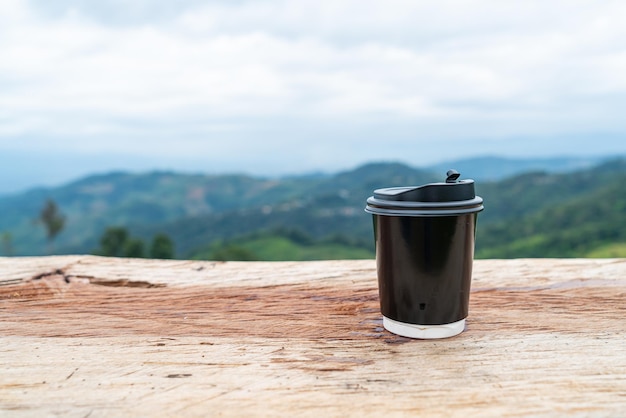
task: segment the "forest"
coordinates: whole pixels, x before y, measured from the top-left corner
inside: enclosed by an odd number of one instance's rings
[[[225,260],[300,260],[373,258],[375,254],[371,215],[364,212],[365,201],[375,188],[424,184],[444,180],[445,172],[415,168],[404,164],[383,162],[367,164],[337,174],[266,178],[243,175],[208,175],[167,172],[133,173],[117,172],[91,176],[57,188],[40,188],[0,198],[0,254],[7,256],[58,254],[95,254],[112,256]],[[537,170],[513,174],[492,180],[476,180],[476,191],[484,200],[485,210],[479,214],[476,235],[476,258],[569,257],[626,257],[626,158],[613,158],[589,167],[560,172]],[[472,170],[465,172],[463,178],[472,177]]]

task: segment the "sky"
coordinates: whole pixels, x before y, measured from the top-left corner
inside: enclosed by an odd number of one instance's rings
[[[90,173],[116,169],[129,170],[169,169],[211,173],[242,172],[263,176],[349,169],[369,161],[400,161],[415,166],[480,155],[531,156],[626,154],[626,2],[621,1],[381,0],[180,0],[174,1],[121,0],[1,0],[0,11],[0,192],[36,185],[58,183]]]

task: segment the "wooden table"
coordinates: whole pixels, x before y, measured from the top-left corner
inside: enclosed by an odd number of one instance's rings
[[[374,261],[266,262],[229,262],[161,261],[103,258],[88,256],[0,258],[0,416],[32,417],[187,416],[478,416],[626,416],[626,259],[533,259],[476,261],[467,330],[458,336],[443,340],[411,340],[390,334],[382,328]]]

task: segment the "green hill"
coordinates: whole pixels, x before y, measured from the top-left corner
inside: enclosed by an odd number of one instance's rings
[[[476,183],[477,194],[484,197],[487,210],[480,215],[482,221],[486,223],[508,220],[514,221],[525,215],[540,211],[545,208],[560,206],[573,199],[587,195],[614,181],[616,177],[626,173],[626,159],[615,159],[601,164],[592,168],[564,174],[551,174],[544,172],[531,172],[520,175],[496,182]]]
[[[479,215],[477,249],[477,257],[562,257],[585,256],[595,248],[622,240],[618,235],[602,235],[604,230],[614,228],[607,221],[625,218],[626,212],[617,202],[602,209],[597,208],[598,203],[626,194],[623,177],[626,173],[626,161],[616,160],[588,170],[565,174],[530,173],[511,178],[501,182],[477,184],[478,193],[485,199],[485,211]],[[311,239],[322,240],[334,234],[352,239],[355,246],[369,249],[373,256],[372,219],[363,213],[364,202],[374,188],[384,185],[418,184],[422,181],[411,182],[405,179],[395,182],[380,180],[376,187],[371,184],[354,199],[354,193],[340,193],[310,196],[306,204],[284,205],[260,210],[256,208],[247,211],[180,220],[162,227],[181,244],[181,252],[196,256],[197,249],[207,242],[240,238],[252,231],[269,231],[283,226],[307,232]],[[576,246],[573,241],[576,230],[584,231],[587,227],[601,236],[584,246]],[[530,253],[529,249],[544,240],[548,248],[538,245],[538,250]],[[359,187],[358,176],[352,189]],[[591,232],[587,231],[580,234],[590,236]]]
[[[503,221],[487,225],[480,230],[476,255],[481,258],[557,257],[578,257],[582,256],[608,254],[609,248],[617,249],[626,244],[626,173],[614,177],[611,181],[599,184],[597,190],[571,199],[558,205],[553,205],[514,220]]]
[[[133,227],[153,227],[179,219],[211,214],[220,214],[273,203],[278,199],[285,199],[309,186],[307,180],[285,180],[279,181],[240,175],[208,176],[204,175],[185,175],[167,172],[155,172],[146,174],[113,173],[89,177],[59,188],[37,189],[21,194],[0,198],[0,232],[10,234],[14,253],[21,255],[36,255],[45,253],[46,245],[43,227],[35,222],[46,199],[53,199],[67,218],[66,228],[59,234],[56,244],[57,253],[82,253],[91,251],[97,245],[97,237],[110,225]]]
[[[361,258],[374,256],[371,217],[363,211],[366,199],[376,188],[419,184],[443,180],[445,173],[435,173],[396,163],[373,163],[335,174],[271,179],[239,175],[214,176],[156,172],[140,174],[114,173],[89,177],[58,188],[32,190],[22,194],[0,197],[0,233],[2,237],[1,251],[17,255],[41,255],[48,250],[43,227],[35,222],[46,199],[53,199],[67,219],[66,225],[55,241],[54,253],[90,253],[97,247],[99,238],[108,226],[126,227],[133,236],[147,240],[159,233],[165,233],[174,241],[178,258],[213,257],[223,248],[238,249],[240,258],[248,256],[263,259]],[[617,159],[593,167],[566,173],[531,172],[497,181],[476,183],[477,193],[485,199],[485,211],[480,214],[477,231],[477,257],[557,257],[604,256],[620,252],[626,240],[624,232],[626,159]],[[293,230],[307,239],[294,240]]]

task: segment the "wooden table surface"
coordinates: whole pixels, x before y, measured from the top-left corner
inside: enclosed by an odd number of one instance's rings
[[[464,333],[445,340],[413,340],[392,335],[382,328],[374,260],[301,262],[228,262],[164,261],[102,258],[91,256],[54,257],[0,258],[0,416],[18,417],[201,416],[471,416],[626,416],[626,259],[532,259],[475,261],[468,325]]]

